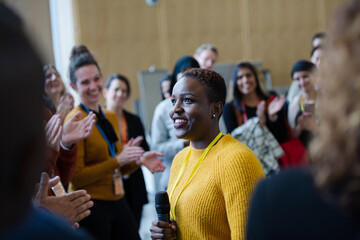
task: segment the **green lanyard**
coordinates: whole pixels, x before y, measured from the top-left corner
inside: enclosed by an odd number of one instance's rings
[[[175,211],[175,207],[178,201],[179,197],[183,191],[187,186],[189,182],[192,177],[203,160],[206,156],[209,151],[221,137],[223,134],[220,132],[216,137],[208,146],[205,150],[196,164],[193,169],[190,175],[180,192],[176,198],[173,207],[171,212],[170,210],[170,215],[173,220],[176,221]],[[183,163],[180,171],[174,184],[169,197],[170,202],[171,202],[171,198],[175,188],[177,185],[180,179],[180,178],[183,174],[186,166],[188,162],[189,158],[191,154],[191,150],[190,148],[185,159]]]

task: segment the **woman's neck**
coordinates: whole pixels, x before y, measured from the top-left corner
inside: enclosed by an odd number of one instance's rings
[[[316,101],[316,90],[312,90],[314,91],[304,92],[303,93],[304,101]]]
[[[97,103],[92,104],[86,103],[81,103],[90,110],[95,112],[98,113],[99,113],[99,104]]]
[[[48,96],[48,97],[54,105],[55,109],[57,109],[59,105],[60,101],[61,94],[59,93],[57,94],[53,94],[52,96]]]
[[[123,113],[123,109],[122,106],[113,106],[107,105],[106,108],[108,110],[114,111],[116,114],[119,120],[121,119]]]
[[[257,106],[259,102],[259,98],[255,92],[253,92],[246,95],[243,95],[243,99],[242,99],[245,105],[251,107],[255,107]]]
[[[216,131],[213,131],[202,138],[198,140],[192,141],[191,140],[191,145],[196,149],[206,149],[208,146],[216,137],[220,132],[218,125]]]

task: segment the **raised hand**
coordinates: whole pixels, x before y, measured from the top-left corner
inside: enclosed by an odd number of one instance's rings
[[[260,101],[260,102],[257,106],[257,110],[256,112],[257,116],[259,119],[259,123],[262,128],[266,123],[265,110],[265,101]]]
[[[165,156],[161,153],[154,151],[147,151],[149,152],[145,152],[141,158],[140,156],[140,164],[146,166],[152,173],[157,172],[164,171],[165,167],[162,162],[158,157],[162,157]]]
[[[63,130],[62,138],[62,142],[66,147],[70,147],[74,144],[90,136],[92,132],[92,130],[95,124],[95,114],[91,111],[88,116],[81,120],[79,120],[82,114],[83,113],[79,111],[64,125]]]
[[[59,115],[57,114],[56,114],[52,116],[52,117],[47,123],[45,126],[45,133],[46,141],[48,146],[56,151],[59,151],[60,147],[60,143],[61,135],[63,131],[63,127],[61,125],[61,120]]]
[[[138,162],[140,161],[140,157],[142,156],[144,152],[143,148],[136,146],[125,145],[123,149],[120,154],[116,156],[118,162],[120,166],[121,167],[126,165],[132,162]]]
[[[78,222],[91,214],[89,208],[93,207],[93,203],[90,199],[90,195],[84,190],[80,190],[61,196],[48,196],[48,192],[49,188],[53,187],[60,181],[60,177],[55,177],[49,181],[49,175],[43,172],[41,175],[41,179],[38,192],[37,192],[35,200],[39,206],[43,207],[47,209],[56,214],[64,217],[72,223],[74,227],[79,227]]]
[[[137,136],[135,139],[133,138],[130,139],[126,145],[129,146],[140,146],[144,138],[142,137],[144,136]]]
[[[286,101],[286,99],[284,95],[279,96],[281,97],[275,97],[270,103],[268,107],[268,114],[270,118],[274,117],[282,108]]]
[[[74,100],[71,94],[67,93],[66,94],[66,95],[61,97],[59,105],[57,109],[57,114],[59,114],[62,121],[63,122],[67,114],[73,109],[74,105]]]
[[[297,121],[300,129],[302,130],[315,131],[317,128],[317,126],[314,115],[313,114],[308,112],[304,112],[301,116],[298,117]]]

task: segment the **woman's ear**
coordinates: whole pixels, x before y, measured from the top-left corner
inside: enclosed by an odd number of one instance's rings
[[[73,90],[77,91],[77,89],[76,85],[74,85],[71,81],[69,85],[70,85],[70,86]]]
[[[216,118],[220,118],[219,117],[221,114],[223,110],[223,106],[222,102],[218,101],[220,102],[213,103],[212,116]]]
[[[107,94],[107,89],[105,88],[103,88],[103,95],[105,99]]]

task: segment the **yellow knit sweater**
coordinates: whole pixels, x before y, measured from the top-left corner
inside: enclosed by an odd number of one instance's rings
[[[91,136],[86,139],[79,142],[78,145],[76,171],[70,183],[69,188],[70,191],[84,189],[91,195],[92,199],[103,200],[111,200],[111,201],[120,199],[124,196],[124,192],[122,188],[122,194],[118,195],[114,195],[114,190],[113,175],[116,168],[123,174],[132,172],[138,167],[135,163],[126,165],[120,169],[116,158],[111,157],[109,153],[108,146],[105,140],[102,136],[96,125],[95,124]],[[114,127],[115,133],[119,134],[119,129],[117,117],[114,112],[102,109],[106,117]],[[82,113],[81,119],[85,118],[88,115],[87,112],[78,106],[71,111],[65,118],[65,123],[79,111],[83,112]],[[119,140],[115,144],[117,150],[116,154],[122,151],[122,147]]]
[[[258,160],[252,151],[243,144],[239,142],[229,135],[222,137],[216,145],[209,151],[186,188],[182,192],[178,200],[175,210],[177,222],[177,239],[245,239],[246,224],[250,198],[255,185],[260,179],[264,177],[264,173]],[[168,191],[169,195],[179,173],[183,162],[190,148],[191,148],[191,155],[183,175],[174,191],[170,200],[172,209],[176,198],[179,194],[194,167],[204,150],[195,149],[191,146],[182,150],[175,156],[171,170]]]

